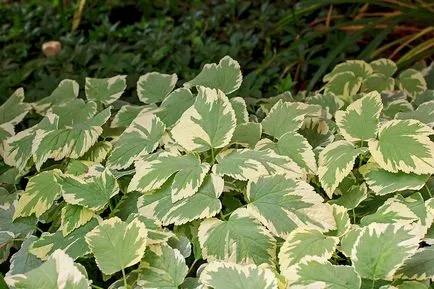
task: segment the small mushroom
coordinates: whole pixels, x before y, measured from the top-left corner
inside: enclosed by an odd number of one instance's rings
[[[53,57],[59,55],[61,51],[62,45],[59,41],[47,41],[49,42],[45,42],[42,46],[42,50],[45,56],[49,57]]]

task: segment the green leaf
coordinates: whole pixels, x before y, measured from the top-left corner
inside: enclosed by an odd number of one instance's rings
[[[21,245],[20,249],[11,257],[10,264],[10,270],[7,272],[6,277],[19,274],[24,274],[38,267],[42,264],[41,260],[29,252],[29,247],[32,243],[38,239],[37,237],[32,235],[32,236],[27,237]]]
[[[434,101],[431,101],[423,103],[414,111],[404,112],[398,112],[395,117],[397,119],[413,119],[418,120],[423,123],[429,126],[430,127],[434,127]]]
[[[224,221],[214,218],[204,220],[200,225],[198,235],[203,257],[209,261],[220,260],[233,262],[259,265],[263,263],[274,264],[276,257],[276,241],[268,230],[264,227],[244,208],[240,208],[233,212],[228,220]]]
[[[430,175],[424,175],[408,174],[401,172],[393,173],[380,168],[377,164],[373,163],[369,163],[364,166],[360,167],[359,170],[362,174],[368,185],[370,189],[379,195],[384,195],[400,191],[413,190],[420,190],[428,179]]]
[[[62,191],[63,197],[66,202],[70,204],[83,206],[91,210],[96,211],[103,209],[108,203],[111,197],[115,196],[119,191],[119,187],[116,180],[109,169],[105,169],[103,173],[85,180],[81,178],[71,175],[63,175],[61,179]]]
[[[322,108],[327,110],[328,118],[332,118],[333,115],[334,117],[335,112],[339,110],[344,104],[345,103],[334,94],[330,92],[329,93],[319,94],[321,93],[316,94],[306,100],[310,104],[320,105]]]
[[[237,125],[234,131],[231,141],[231,143],[239,144],[247,147],[254,148],[255,146],[261,138],[262,134],[262,127],[260,123],[250,122],[249,122]]]
[[[24,91],[22,88],[18,88],[0,107],[0,124],[8,123],[12,125],[15,125],[22,121],[30,109],[30,105],[24,102]]]
[[[109,275],[124,269],[139,262],[144,254],[147,242],[147,230],[141,221],[135,220],[129,223],[123,222],[117,216],[103,221],[95,228],[90,232],[86,234],[86,242],[94,255],[97,265],[104,274]]]
[[[313,187],[303,181],[296,180],[279,175],[271,175],[273,176],[261,177],[256,181],[249,181],[246,194],[248,203],[247,210],[270,230],[275,235],[284,238],[291,232],[299,227],[308,226],[315,229],[326,231],[336,228],[332,213],[331,205],[324,204],[321,196],[314,191]]]
[[[323,188],[329,197],[331,198],[335,190],[339,184],[351,171],[354,165],[354,161],[359,154],[366,152],[366,148],[358,148],[348,141],[340,140],[342,141],[337,141],[330,144],[319,154],[319,163],[318,172],[319,180]]]
[[[97,110],[97,104],[92,101],[86,102],[82,99],[75,99],[65,103],[59,104],[52,107],[48,112],[53,113],[59,117],[58,127],[59,129],[68,127],[81,122],[84,122],[89,119],[96,114]]]
[[[172,202],[174,202],[193,195],[197,192],[205,177],[210,168],[209,163],[201,163],[199,156],[192,154],[187,154],[181,156],[166,154],[155,157],[151,155],[151,158],[139,160],[135,163],[136,173],[128,186],[128,191],[136,191],[147,192],[159,188],[173,175],[175,175],[171,187]]]
[[[400,112],[409,112],[413,111],[413,107],[412,106],[407,100],[403,99],[397,99],[397,100],[389,102],[384,108],[383,110],[383,114],[389,118],[395,118],[396,114]]]
[[[369,63],[369,64],[372,68],[374,73],[379,73],[389,77],[393,76],[394,74],[397,70],[397,66],[392,60],[384,58],[381,58],[376,60]]]
[[[369,92],[376,91],[380,92],[385,91],[390,91],[394,90],[395,86],[395,80],[391,77],[378,73],[375,73],[369,76],[363,81],[361,89],[364,92]]]
[[[402,265],[405,260],[416,252],[420,237],[417,228],[409,226],[403,226],[396,224],[383,224],[373,223],[368,226],[363,228],[353,248],[351,258],[354,267],[357,273],[363,278],[374,280],[381,279],[391,281],[397,269]]]
[[[139,114],[130,125],[113,144],[113,149],[107,160],[107,166],[112,169],[121,169],[128,168],[133,162],[141,157],[150,153],[156,149],[161,138],[165,130],[165,126],[157,116],[150,112],[144,111]]]
[[[112,145],[110,142],[106,141],[101,141],[96,143],[82,156],[83,161],[84,160],[91,161],[91,162],[100,163],[104,161],[109,153],[112,149]]]
[[[296,272],[286,276],[289,280],[289,288],[313,288],[318,289],[322,288],[333,289],[351,289],[360,288],[361,283],[361,279],[351,266],[347,266],[333,265],[326,261],[308,260],[300,264],[296,268]]]
[[[88,100],[97,101],[107,105],[112,103],[121,97],[127,86],[126,83],[126,75],[119,75],[109,78],[92,78],[86,77],[85,82],[85,88],[86,96]]]
[[[32,152],[36,167],[39,170],[44,162],[49,158],[53,158],[55,160],[60,160],[66,157],[75,159],[82,156],[95,144],[102,132],[101,126],[107,121],[110,116],[110,108],[107,108],[90,119],[66,128],[49,131],[42,129],[38,129],[32,144]]]
[[[60,82],[56,89],[52,92],[50,96],[44,98],[32,104],[33,109],[40,114],[45,114],[49,108],[55,105],[60,104],[66,103],[77,98],[79,90],[79,86],[77,82],[69,79],[65,79]]]
[[[269,269],[258,267],[254,265],[243,265],[231,263],[219,262],[212,262],[206,266],[200,277],[200,282],[206,286],[216,289],[243,289],[247,288],[252,289],[277,289],[277,282],[273,272]]]
[[[193,105],[194,101],[193,95],[189,89],[183,88],[179,88],[170,93],[163,101],[160,106],[156,111],[156,114],[166,126],[166,127],[170,127],[175,124],[186,110]]]
[[[8,260],[10,253],[10,251],[13,245],[15,237],[13,233],[6,231],[0,231],[0,244],[2,245],[0,248],[0,264],[3,263]]]
[[[171,181],[166,182],[161,188],[150,193],[146,194],[139,198],[137,202],[140,214],[146,217],[159,220],[164,225],[173,224],[180,225],[198,219],[208,218],[213,216],[221,210],[221,204],[219,198],[223,190],[223,179],[213,174],[206,176],[201,187],[194,195],[183,199],[176,202],[172,202],[171,187]]]
[[[142,287],[151,288],[178,289],[178,286],[182,284],[188,272],[188,268],[182,255],[177,249],[173,249],[166,244],[162,244],[160,245],[152,245],[147,249],[138,269],[138,275],[137,284]]]
[[[270,150],[259,151],[247,149],[229,149],[217,155],[216,160],[218,164],[215,164],[212,171],[220,175],[226,175],[239,180],[254,180],[259,178],[260,176],[276,174],[282,174],[288,177],[297,178],[303,178],[303,173],[300,167],[288,157],[278,155]]]
[[[403,265],[399,268],[395,274],[395,278],[406,279],[419,280],[434,279],[434,247],[431,246],[418,249],[415,254],[405,261]]]
[[[59,249],[63,250],[71,257],[75,260],[76,259],[90,253],[90,250],[88,246],[85,241],[85,235],[97,226],[98,222],[96,219],[92,219],[91,221],[80,227],[76,229],[66,236],[65,237],[60,229],[54,233],[44,232],[38,240],[34,242],[30,245],[29,252],[41,259],[46,260],[55,250]]]
[[[289,132],[293,132],[299,129],[303,123],[305,116],[310,115],[316,115],[320,113],[322,107],[315,105],[309,105],[304,103],[298,102],[284,102],[280,99],[271,109],[267,116],[263,119],[262,123],[263,129],[265,133],[278,139],[282,137],[285,133]]]
[[[68,235],[70,233],[77,228],[85,224],[91,220],[95,216],[94,212],[84,207],[76,205],[70,205],[68,204],[62,208],[61,213],[61,229],[64,236]]]
[[[282,274],[287,276],[294,273],[290,273],[296,269],[294,267],[306,260],[326,261],[330,259],[339,242],[339,237],[324,236],[319,230],[308,228],[298,228],[290,233],[281,247],[279,254],[279,263]]]
[[[9,138],[15,134],[14,126],[12,124],[8,123],[3,123],[5,124],[0,124],[0,156],[3,158],[5,155],[5,143],[7,140]]]
[[[54,201],[60,196],[61,190],[61,186],[57,183],[57,178],[62,173],[58,170],[51,170],[42,172],[30,178],[25,191],[22,193],[13,217],[15,219],[19,217],[29,216],[33,214],[38,218],[52,206]]]
[[[346,208],[347,210],[351,210],[357,207],[361,202],[367,198],[368,194],[368,190],[366,184],[363,183],[359,185],[353,185],[346,187],[344,188],[346,189],[341,189],[339,185],[338,189],[342,195],[338,198],[330,201],[328,202],[330,203],[342,206]]]
[[[20,274],[9,276],[6,280],[9,285],[16,288],[25,289],[41,288],[48,289],[86,289],[90,288],[89,282],[74,263],[72,258],[66,254],[61,250],[56,250],[49,259],[40,266],[24,274]]]
[[[190,88],[194,86],[203,86],[218,89],[222,91],[226,94],[229,94],[237,90],[241,86],[242,80],[242,76],[241,69],[239,63],[227,55],[220,60],[219,64],[213,63],[209,64],[205,64],[201,72],[193,79],[183,84],[185,87]]]
[[[421,72],[418,71],[410,68],[400,73],[398,80],[398,85],[399,89],[405,91],[408,95],[413,96],[417,93],[423,91],[427,89],[427,84]]]
[[[339,128],[340,132],[346,140],[354,142],[355,141],[367,141],[375,138],[377,133],[377,128],[381,111],[383,107],[380,94],[378,92],[374,91],[357,100],[349,105],[345,111],[339,111],[335,113],[336,123]]]
[[[201,152],[214,148],[220,148],[226,146],[230,142],[236,123],[235,113],[227,97],[221,91],[200,86],[198,92],[195,102],[190,108],[186,110],[172,129],[171,134],[175,141],[187,150]]]
[[[427,174],[434,174],[434,143],[430,140],[429,135],[434,134],[433,130],[420,122],[415,120],[393,120],[383,124],[379,130],[378,136],[378,140],[373,140],[368,143],[370,152],[375,161],[384,169],[390,172],[396,172],[401,171],[406,173]]]
[[[145,74],[140,77],[137,83],[137,94],[140,101],[144,103],[155,103],[163,101],[166,96],[172,91],[175,86],[178,79],[176,74],[164,74],[156,72],[151,72]]]
[[[13,234],[15,238],[23,238],[30,233],[32,233],[35,229],[37,221],[34,216],[28,217],[22,217],[14,220],[13,217],[16,210],[17,204],[16,199],[18,194],[13,194],[14,198],[13,203],[9,204],[0,205],[0,226],[1,230],[0,231],[4,231]]]
[[[110,124],[110,127],[114,128],[121,127],[128,127],[134,120],[139,114],[142,110],[151,111],[155,110],[157,108],[156,106],[150,107],[141,106],[133,105],[123,105],[114,117]]]
[[[412,100],[412,104],[416,107],[417,107],[426,102],[434,101],[434,90],[428,89],[430,90],[426,90],[419,93],[416,93],[414,99]]]

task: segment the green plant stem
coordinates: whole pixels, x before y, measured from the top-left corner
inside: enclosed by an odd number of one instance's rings
[[[375,287],[375,279],[373,279],[372,282],[371,289],[374,289]]]
[[[186,276],[188,276],[192,271],[194,266],[197,262],[199,260],[195,259],[191,265],[188,272]]]
[[[425,185],[424,186],[430,198],[434,197],[432,195],[432,193],[431,191],[425,182]]]
[[[125,271],[123,267],[122,269],[122,273],[123,277],[124,285],[125,288],[128,289],[128,287]]]
[[[104,289],[102,287],[92,284],[91,283],[91,287],[97,289]]]
[[[212,164],[216,163],[215,162],[215,155],[214,148],[211,148],[211,152]]]
[[[110,210],[110,212],[113,212],[114,210],[113,203],[112,205],[111,200],[109,200],[108,203]]]
[[[356,224],[356,217],[354,207],[352,210],[353,220],[353,224]]]

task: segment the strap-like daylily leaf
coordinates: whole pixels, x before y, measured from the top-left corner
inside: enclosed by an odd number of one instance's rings
[[[233,263],[217,262],[212,262],[206,266],[200,277],[200,282],[206,286],[216,289],[242,289],[246,288],[253,289],[277,289],[277,281],[273,272],[269,269],[260,267],[253,265],[242,265]]]
[[[32,104],[33,109],[38,113],[43,114],[51,107],[58,104],[63,104],[68,102],[77,98],[79,90],[79,86],[77,82],[69,79],[66,79],[61,81],[54,91],[52,92],[50,96],[44,98]]]
[[[126,88],[126,75],[119,75],[109,78],[92,78],[86,77],[85,82],[85,88],[86,96],[88,100],[97,101],[102,103],[106,105],[110,104],[119,99]]]
[[[66,157],[75,159],[84,155],[93,144],[95,144],[99,136],[102,132],[101,126],[107,121],[110,116],[110,108],[108,108],[89,119],[84,119],[83,122],[75,124],[69,127],[51,131],[47,131],[43,129],[38,129],[32,144],[32,153],[37,169],[39,170],[44,162],[49,158],[53,158],[55,160],[60,160]]]
[[[397,113],[395,117],[398,119],[415,119],[431,127],[434,127],[434,101],[431,101],[423,103],[414,111],[404,112],[401,112]]]
[[[414,69],[410,68],[401,72],[398,79],[398,83],[399,89],[405,91],[408,95],[413,96],[417,93],[423,91],[427,89],[427,85],[426,81],[423,76],[422,73]]]
[[[379,73],[389,77],[393,76],[394,74],[397,70],[398,69],[396,64],[391,60],[386,58],[380,58],[369,63],[369,64],[372,68],[374,73]]]
[[[418,249],[417,252],[404,262],[404,263],[396,272],[395,276],[402,279],[425,280],[434,278],[434,247],[431,246]]]
[[[201,72],[193,79],[183,84],[185,87],[190,88],[194,86],[203,86],[211,88],[215,88],[220,90],[224,92],[225,94],[229,94],[237,90],[241,86],[242,80],[242,75],[240,66],[238,62],[229,56],[225,56],[220,60],[219,64],[213,63],[209,64],[205,64]]]
[[[208,218],[213,216],[221,210],[221,204],[219,198],[223,190],[223,179],[215,175],[211,174],[206,177],[198,191],[193,195],[173,203],[172,198],[171,180],[166,182],[159,190],[155,190],[150,194],[146,194],[139,198],[137,202],[140,214],[146,217],[159,220],[164,225],[173,224],[180,225],[198,219]]]
[[[59,170],[51,170],[42,172],[30,178],[25,191],[21,195],[16,209],[14,215],[14,219],[20,217],[29,216],[33,214],[38,218],[52,206],[54,201],[60,196],[61,190],[61,186],[58,184],[57,179],[61,173]]]
[[[83,161],[84,160],[91,161],[91,162],[100,163],[104,161],[111,150],[112,149],[112,145],[110,142],[106,141],[101,141],[96,143],[82,156]]]
[[[214,148],[220,148],[226,146],[230,142],[236,123],[235,113],[227,97],[219,90],[209,88],[200,86],[198,92],[195,102],[190,108],[186,110],[172,129],[171,134],[175,141],[187,150],[201,152]]]
[[[422,188],[429,177],[429,175],[417,175],[413,173],[408,174],[403,172],[397,172],[395,173],[387,171],[383,169],[374,163],[368,163],[368,164],[358,169],[363,175],[370,189],[379,195],[384,195],[400,191],[411,190],[418,190]]]
[[[312,173],[317,173],[317,165],[314,153],[311,146],[305,138],[301,135],[296,132],[288,132],[281,137],[276,143],[270,141],[266,143],[264,141],[261,145],[261,149],[270,149],[280,155],[286,156],[290,158],[302,168]]]
[[[256,147],[255,146],[261,138],[262,134],[262,126],[260,123],[252,122],[249,122],[237,125],[234,131],[231,141],[231,143],[234,143],[242,145],[246,147],[252,148]]]
[[[325,231],[336,228],[332,213],[331,206],[323,203],[323,200],[320,195],[316,193],[312,187],[304,181],[296,180],[279,175],[272,175],[274,176],[261,177],[256,181],[250,181],[247,186],[247,210],[269,229],[275,235],[285,238],[292,231],[301,226],[308,226]]]
[[[93,211],[84,207],[77,205],[70,205],[68,204],[62,208],[61,213],[61,229],[64,236],[68,235],[70,233],[77,228],[85,224],[91,220],[95,215]]]
[[[109,202],[110,198],[117,194],[119,191],[119,187],[116,180],[109,169],[105,169],[103,173],[85,180],[81,178],[71,175],[63,175],[61,181],[63,198],[67,203],[82,206],[94,211],[101,210]]]
[[[93,229],[98,225],[98,221],[96,219],[92,219],[91,221],[80,227],[76,229],[66,236],[65,237],[60,229],[54,233],[43,233],[39,239],[30,245],[29,251],[34,255],[43,260],[46,260],[55,250],[59,249],[63,250],[71,257],[75,260],[76,259],[90,253],[89,247],[86,243],[85,239],[85,235]]]
[[[407,173],[426,174],[430,174],[434,173],[434,143],[430,140],[429,135],[434,134],[433,130],[417,120],[392,120],[382,125],[379,131],[378,140],[373,140],[369,142],[369,149],[375,161],[384,169],[391,172],[396,172],[401,171]]]
[[[289,177],[296,178],[303,178],[303,173],[300,167],[288,157],[279,155],[269,150],[260,151],[247,149],[231,149],[223,152],[216,157],[217,164],[212,168],[214,172],[220,175],[227,175],[239,180],[254,180],[259,178],[260,176],[276,174],[282,174]]]
[[[74,263],[72,258],[66,254],[61,250],[56,250],[50,257],[49,259],[40,266],[24,274],[20,274],[9,276],[6,280],[7,284],[15,288],[26,289],[40,288],[49,289],[86,289],[90,288],[89,282]]]
[[[285,275],[289,280],[289,288],[300,289],[304,288],[321,289],[353,289],[360,288],[361,284],[361,279],[351,266],[345,266],[333,265],[327,261],[307,260],[296,266],[296,271]]]
[[[34,255],[29,252],[29,247],[32,243],[38,239],[36,236],[30,235],[32,236],[27,237],[21,245],[20,249],[11,257],[10,262],[10,270],[6,274],[6,278],[9,276],[26,273],[33,269],[40,266],[42,263],[42,261]]]
[[[269,231],[264,227],[244,208],[240,208],[233,212],[228,220],[224,221],[214,218],[206,219],[200,224],[198,236],[203,255],[208,261],[221,260],[239,263],[257,264],[258,265],[265,263],[274,264],[276,257],[276,241]]]
[[[34,126],[18,133],[8,139],[4,144],[4,160],[6,164],[16,167],[19,171],[23,171],[26,167],[30,158],[32,157],[32,143],[36,135],[36,131],[40,129],[48,131],[54,130],[57,128],[59,117],[53,114],[49,114],[42,119],[41,122]]]
[[[141,157],[150,153],[155,150],[165,130],[165,126],[157,116],[150,112],[146,111],[142,111],[134,120],[130,125],[113,144],[113,149],[107,161],[107,166],[113,169],[123,169],[129,167],[133,162]]]
[[[405,260],[416,252],[420,238],[418,230],[410,225],[404,226],[396,224],[383,224],[373,223],[368,226],[363,228],[352,250],[351,260],[356,271],[361,277],[373,280],[382,279],[391,281],[397,269],[402,265]]]
[[[366,152],[367,148],[357,148],[350,142],[342,140],[341,141],[337,141],[330,144],[319,154],[319,165],[318,170],[319,180],[323,188],[329,197],[331,198],[335,190],[339,184],[351,171],[354,165],[354,161],[359,154]]]
[[[263,119],[262,123],[263,129],[265,133],[274,137],[278,139],[288,132],[294,132],[300,128],[306,115],[318,115],[321,111],[321,107],[316,105],[311,105],[299,102],[284,102],[280,99],[271,109],[267,116]]]
[[[172,91],[175,86],[178,79],[177,74],[164,74],[156,72],[151,72],[145,74],[140,77],[137,83],[137,94],[140,101],[144,103],[155,103],[163,101],[166,96]]]
[[[0,124],[9,123],[12,125],[18,124],[25,116],[30,109],[30,105],[24,102],[24,91],[22,88],[18,88],[0,107]]]
[[[160,245],[153,245],[148,248],[147,249],[138,269],[138,273],[137,284],[140,284],[140,287],[153,288],[178,289],[183,282],[187,274],[188,270],[184,257],[177,249],[173,249],[165,243]]]
[[[279,261],[280,269],[283,275],[290,275],[291,271],[295,270],[294,265],[297,265],[303,262],[303,260],[313,260],[311,259],[326,261],[330,258],[335,250],[339,240],[337,237],[325,236],[318,230],[309,228],[298,228],[290,233],[281,247],[279,254]]]
[[[378,92],[374,91],[357,100],[349,105],[345,111],[339,111],[335,113],[336,124],[338,125],[340,132],[347,141],[367,141],[375,138],[377,133],[378,120],[383,107],[380,94]]]
[[[210,166],[208,163],[201,163],[199,156],[192,154],[187,154],[182,156],[170,155],[163,155],[155,157],[150,157],[149,160],[145,158],[135,163],[136,173],[130,183],[128,189],[130,191],[139,191],[146,192],[160,188],[168,178],[175,174],[171,187],[172,189],[172,202],[174,202],[193,195],[197,192],[204,179],[206,174],[209,170]]]
[[[193,95],[189,89],[185,88],[179,88],[170,93],[162,102],[158,109],[156,109],[156,114],[166,126],[166,127],[170,127],[175,124],[186,110],[193,105],[194,101]]]
[[[99,225],[86,235],[86,241],[95,257],[96,262],[101,271],[105,274],[109,275],[124,269],[139,262],[144,254],[147,242],[147,230],[142,222],[135,220],[129,223],[123,222],[118,217],[114,217],[101,222]]]

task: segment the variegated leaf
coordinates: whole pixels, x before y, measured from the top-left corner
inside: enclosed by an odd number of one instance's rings
[[[434,279],[434,247],[424,247],[417,250],[415,254],[405,261],[403,265],[399,268],[395,274],[395,278],[406,279],[419,280]]]
[[[93,211],[84,207],[77,205],[70,205],[68,204],[62,208],[61,213],[61,229],[64,236],[66,236],[74,230],[90,221],[95,215]]]
[[[0,124],[0,155],[3,159],[5,156],[5,144],[6,140],[15,134],[14,126],[12,124],[8,123],[2,123],[4,124]]]
[[[324,93],[332,93],[336,95],[342,99],[348,101],[350,97],[355,94],[360,90],[362,83],[362,78],[357,76],[356,74],[350,71],[341,72],[336,74],[329,78],[327,78],[327,83],[324,88]],[[326,81],[325,78],[329,75],[326,75],[323,80]]]
[[[260,176],[276,174],[282,174],[288,177],[295,178],[303,178],[304,174],[299,166],[289,158],[284,156],[281,156],[269,150],[260,151],[247,149],[229,149],[217,155],[216,160],[218,164],[214,165],[213,170],[216,173],[220,175],[226,175],[239,180],[254,180],[259,178]]]
[[[202,185],[194,195],[173,203],[172,198],[171,180],[167,182],[161,188],[150,193],[146,194],[139,198],[137,202],[140,214],[146,217],[159,220],[164,225],[173,224],[180,225],[198,219],[208,218],[213,216],[221,210],[221,204],[219,198],[223,190],[224,179],[212,174],[205,177]]]
[[[110,116],[110,108],[108,108],[89,119],[72,126],[57,130],[47,131],[43,129],[39,129],[36,131],[36,135],[32,143],[32,153],[37,169],[39,170],[44,162],[49,158],[53,158],[55,160],[60,160],[66,157],[75,159],[84,155],[96,142],[99,136],[102,132],[101,126],[107,121]]]
[[[379,73],[390,77],[394,75],[394,74],[397,70],[398,69],[396,64],[391,60],[386,58],[381,58],[376,60],[369,63],[369,64],[372,68],[374,73]]]
[[[139,160],[135,163],[136,173],[130,183],[127,191],[136,191],[147,192],[159,188],[173,175],[175,175],[171,186],[172,202],[174,202],[193,195],[196,193],[203,181],[207,172],[208,172],[211,166],[207,163],[201,163],[199,156],[192,154],[187,154],[182,156],[172,155],[163,155],[155,157],[153,156]]]
[[[102,163],[106,158],[112,148],[112,144],[110,142],[106,141],[102,141],[95,143],[82,157],[83,160],[85,160],[97,163]]]
[[[75,99],[65,103],[55,105],[50,108],[47,113],[51,113],[59,116],[59,119],[57,129],[61,129],[69,127],[73,125],[85,122],[94,116],[97,112],[97,103],[92,101],[86,102],[82,99]]]
[[[366,63],[365,61],[357,60],[348,60],[343,63],[336,65],[332,71],[323,77],[323,81],[325,82],[332,81],[332,78],[336,76],[338,74],[344,72],[352,72],[355,76],[360,78],[364,78],[373,73],[373,69],[370,64]]]
[[[238,263],[255,264],[259,265],[263,263],[274,264],[276,257],[276,241],[269,231],[264,227],[244,208],[240,208],[233,212],[227,221],[223,221],[215,218],[205,219],[200,225],[198,234],[203,256],[209,261],[221,260]]]
[[[342,140],[341,141],[337,141],[330,144],[319,154],[319,165],[318,170],[319,180],[323,188],[329,197],[331,198],[335,190],[339,184],[351,171],[354,165],[354,161],[358,155],[367,151],[367,148],[357,148],[350,142]]]
[[[43,233],[39,239],[30,245],[29,252],[41,259],[46,260],[55,250],[59,249],[63,250],[70,256],[75,260],[76,259],[90,253],[89,247],[85,241],[85,235],[98,225],[98,221],[95,219],[93,219],[84,225],[76,229],[66,236],[65,237],[60,229],[54,233],[49,233],[47,232]]]
[[[121,169],[128,168],[133,162],[141,157],[150,153],[156,149],[161,138],[165,130],[165,126],[157,116],[150,112],[144,111],[137,116],[131,124],[113,144],[113,149],[107,161],[107,166],[113,169]]]
[[[277,289],[277,281],[272,271],[267,268],[263,268],[253,265],[243,265],[231,263],[219,262],[212,262],[206,266],[200,277],[200,282],[206,286],[216,289],[236,289],[240,288],[259,289]]]
[[[192,93],[189,89],[185,88],[179,88],[170,93],[162,102],[158,109],[156,110],[156,114],[166,126],[166,127],[170,127],[175,124],[186,110],[194,104],[194,98]]]
[[[235,113],[227,97],[219,90],[199,86],[197,95],[194,105],[187,109],[172,129],[171,135],[177,143],[189,151],[193,151],[202,152],[214,148],[220,148],[226,146],[230,141],[236,125],[236,120]]]
[[[79,90],[79,86],[77,82],[69,79],[66,79],[61,81],[54,91],[52,92],[50,96],[44,98],[32,104],[31,104],[33,108],[37,113],[41,114],[45,114],[48,109],[53,106],[59,104],[66,103],[77,98]]]
[[[175,86],[178,79],[177,74],[164,74],[156,72],[151,72],[145,74],[140,77],[137,83],[137,94],[140,101],[144,103],[155,103],[163,101],[166,96],[172,91]]]
[[[85,180],[81,178],[71,175],[63,175],[60,182],[62,187],[62,194],[65,201],[70,204],[83,206],[91,210],[96,211],[103,209],[108,203],[111,197],[115,196],[119,191],[119,187],[117,182],[110,170],[105,169],[103,173]]]
[[[399,89],[405,91],[408,95],[413,96],[417,93],[423,91],[427,89],[427,84],[421,72],[418,71],[414,69],[410,68],[401,72],[398,79],[398,83]]]
[[[394,120],[384,123],[379,130],[378,136],[378,140],[373,140],[368,143],[370,152],[375,161],[384,169],[390,172],[396,172],[401,171],[405,173],[430,174],[434,174],[434,143],[430,140],[429,135],[434,134],[433,130],[419,121],[413,120]]]
[[[106,105],[110,104],[119,99],[126,88],[126,75],[119,75],[109,78],[92,78],[86,77],[85,82],[85,89],[87,100],[98,101]]]
[[[134,120],[139,114],[141,112],[144,110],[152,112],[153,111],[157,109],[156,105],[145,106],[129,105],[123,105],[113,118],[110,124],[110,127],[115,128],[124,127],[128,127]]]
[[[339,237],[341,237],[347,233],[351,228],[351,222],[346,208],[345,207],[334,204],[333,206],[332,204],[332,212],[336,225],[336,229],[330,232],[328,232],[328,235],[333,235]]]
[[[356,242],[358,238],[362,232],[362,228],[360,226],[353,224],[350,229],[345,235],[341,237],[340,247],[337,249],[340,251],[347,257],[351,257],[352,251]]]
[[[86,289],[90,288],[90,284],[86,277],[81,273],[76,264],[74,264],[73,259],[61,250],[56,250],[50,257],[49,259],[40,266],[24,274],[18,274],[7,277],[6,282],[15,288],[26,289],[40,288],[49,289]]]
[[[153,219],[135,213],[131,213],[126,220],[128,224],[136,219],[144,224],[148,232],[147,237],[147,245],[155,245],[167,243],[171,239],[176,238],[176,235],[171,231],[165,228],[163,229],[157,220]],[[137,199],[134,206],[137,207]]]
[[[143,288],[158,288],[177,289],[183,282],[188,272],[188,268],[182,255],[179,250],[173,249],[166,244],[161,244],[159,245],[152,245],[146,250],[144,258],[142,259],[138,269],[137,285]]]
[[[400,119],[415,119],[429,126],[430,127],[434,127],[434,100],[432,101],[426,102],[419,105],[417,109],[414,111],[404,112],[400,112],[396,114],[395,118]]]
[[[303,123],[302,127],[298,131],[309,143],[313,148],[321,148],[326,146],[331,143],[334,139],[334,133],[333,135],[334,130],[329,126],[325,120],[321,120],[317,118],[306,118]]]
[[[0,204],[0,231],[11,233],[13,237],[11,241],[16,238],[17,239],[21,239],[34,232],[36,227],[37,219],[33,216],[27,217],[13,218],[14,215],[17,209],[18,202],[16,201],[17,197],[17,193],[12,194],[10,195],[14,197],[10,199],[10,203]],[[0,248],[8,245],[1,243]]]
[[[247,107],[246,103],[244,99],[240,97],[235,97],[230,99],[230,102],[234,110],[236,118],[236,124],[238,125],[249,122],[249,116],[247,111]]]
[[[327,110],[327,114],[328,118],[332,118],[336,112],[337,111],[344,105],[344,102],[334,94],[330,92],[328,93],[321,94],[319,93],[314,95],[307,100],[308,104],[313,104],[320,105],[322,108]]]
[[[242,145],[246,147],[252,148],[256,147],[255,146],[261,138],[262,134],[262,127],[260,123],[252,122],[248,122],[241,124],[237,125],[234,131],[231,141],[231,143],[234,143]]]
[[[362,183],[363,184],[356,184],[343,187],[342,189],[340,184],[337,189],[340,193],[340,197],[336,199],[329,201],[330,203],[345,207],[347,210],[351,210],[355,208],[364,200],[368,197],[368,190],[366,184]]]
[[[42,172],[30,178],[25,191],[21,195],[16,209],[14,215],[14,219],[20,217],[29,216],[33,214],[38,218],[52,206],[54,201],[60,196],[61,191],[61,187],[58,183],[57,179],[61,173],[59,170],[51,170]]]
[[[395,86],[395,79],[391,77],[389,77],[380,73],[375,73],[371,75],[370,75],[365,79],[364,80],[361,87],[361,91],[364,92],[371,92],[376,91],[380,92],[385,91],[390,91],[394,90]]]
[[[293,272],[299,263],[303,263],[304,260],[312,260],[312,259],[324,261],[330,259],[339,242],[339,237],[324,236],[319,230],[308,228],[298,228],[290,233],[281,247],[279,254],[279,260],[280,270],[284,276],[288,276],[295,273]]]
[[[289,288],[294,289],[303,289],[307,288],[316,289],[353,289],[360,288],[361,284],[361,279],[351,266],[333,265],[327,261],[319,261],[314,259],[312,260],[307,260],[296,266],[295,272],[284,276],[289,279],[290,284]]]
[[[213,63],[209,64],[205,64],[201,72],[193,79],[183,84],[185,87],[190,88],[194,86],[203,86],[218,89],[222,91],[226,94],[229,94],[237,90],[241,86],[242,80],[242,75],[240,66],[238,62],[229,56],[224,56],[219,62],[219,64]]]
[[[267,116],[263,120],[261,124],[265,133],[274,137],[278,139],[282,137],[285,133],[289,132],[293,132],[299,129],[303,123],[305,116],[314,116],[320,114],[321,110],[321,107],[316,105],[311,105],[299,102],[284,102],[280,99],[271,109]]]
[[[95,257],[96,262],[101,271],[105,274],[109,275],[122,270],[139,262],[144,254],[147,243],[147,230],[141,221],[135,220],[129,223],[123,222],[117,216],[103,221],[95,228],[91,232],[87,233],[85,239]]]
[[[261,177],[256,181],[249,181],[246,194],[248,203],[247,210],[269,229],[275,235],[284,238],[294,230],[300,227],[308,226],[322,231],[326,231],[336,228],[332,213],[332,209],[330,205],[323,203],[323,199],[314,190],[310,185],[303,181],[296,180],[279,175]]]
[[[367,183],[370,189],[379,195],[384,195],[400,191],[411,190],[418,190],[422,188],[429,177],[429,175],[419,175],[412,173],[408,174],[403,172],[397,172],[395,173],[387,171],[383,169],[374,163],[369,163],[359,168],[359,169]]]
[[[38,267],[42,264],[41,260],[29,252],[29,247],[32,243],[38,239],[36,236],[32,235],[27,237],[21,245],[20,249],[11,257],[10,262],[10,270],[6,273],[5,277],[8,278],[9,276],[26,273]]]
[[[383,224],[373,223],[368,226],[363,228],[353,247],[351,258],[354,267],[357,273],[363,278],[374,280],[381,279],[388,280],[392,280],[397,269],[402,265],[405,260],[416,252],[418,245],[421,236],[416,228],[410,225],[404,226],[396,224]]]
[[[22,88],[18,88],[0,107],[0,124],[8,123],[14,126],[15,125],[22,121],[30,109],[30,105],[24,102],[24,91]]]
[[[335,115],[336,123],[339,128],[340,132],[346,140],[354,142],[355,141],[367,141],[375,138],[377,133],[377,128],[381,111],[383,107],[380,94],[378,92],[374,91],[357,100],[349,105],[345,111],[337,111]]]

